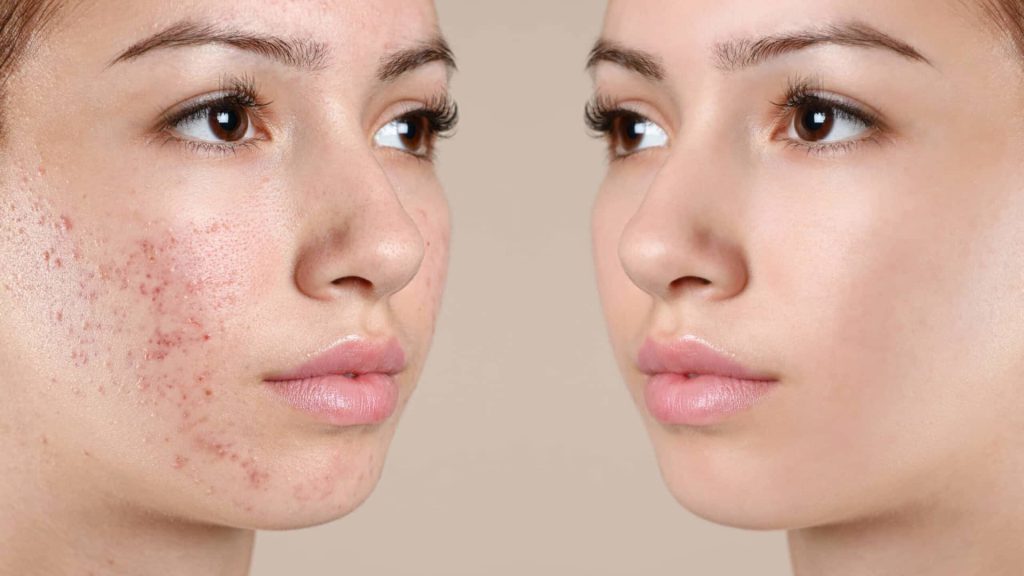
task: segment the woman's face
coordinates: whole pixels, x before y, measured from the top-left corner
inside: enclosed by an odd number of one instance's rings
[[[1020,477],[1004,474],[1019,458],[1024,432],[1024,324],[1024,106],[1018,56],[972,2],[858,1],[849,0],[707,1],[611,0],[593,63],[598,105],[591,108],[595,127],[609,130],[613,157],[593,213],[594,244],[601,294],[617,358],[653,440],[663,475],[678,501],[701,516],[726,524],[755,528],[796,528],[860,519],[897,509],[982,498]]]
[[[449,239],[448,208],[430,158],[432,136],[450,120],[445,105],[449,69],[430,0],[256,2],[250,0],[178,2],[71,1],[7,87],[0,254],[4,274],[0,300],[0,362],[4,367],[3,421],[27,453],[43,455],[32,465],[73,480],[76,511],[108,504],[240,527],[281,528],[316,524],[346,514],[366,498],[375,485],[400,412],[415,387],[430,342],[446,274]]]

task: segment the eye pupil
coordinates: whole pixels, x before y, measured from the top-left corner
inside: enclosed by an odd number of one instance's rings
[[[232,142],[240,140],[244,137],[248,130],[249,124],[248,117],[244,109],[238,106],[231,105],[229,106],[222,106],[211,110],[209,116],[210,127],[214,135],[223,141]]]
[[[818,106],[806,108],[799,117],[796,126],[798,135],[802,140],[813,142],[823,140],[831,133],[835,120],[835,115],[834,111],[826,107]]]
[[[646,123],[640,119],[634,116],[625,116],[614,119],[615,124],[613,132],[614,136],[618,140],[617,144],[624,152],[631,152],[637,149],[641,144],[646,133]]]
[[[404,146],[409,150],[416,151],[420,150],[424,143],[428,129],[426,118],[416,118],[410,117],[402,119],[398,123],[398,133]]]

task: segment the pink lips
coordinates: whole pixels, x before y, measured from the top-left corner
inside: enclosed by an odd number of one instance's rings
[[[396,410],[398,399],[398,389],[393,377],[405,369],[406,363],[404,351],[396,341],[374,343],[362,340],[350,340],[335,346],[292,371],[269,377],[265,382],[288,403],[320,420],[336,426],[350,426],[376,424],[387,420]]]
[[[649,376],[645,392],[645,402],[652,416],[665,425],[708,426],[722,422],[737,413],[751,408],[770,392],[778,382],[770,376],[752,371],[701,341],[692,337],[668,343],[659,343],[652,340],[646,341],[639,351],[637,365],[640,371]]]

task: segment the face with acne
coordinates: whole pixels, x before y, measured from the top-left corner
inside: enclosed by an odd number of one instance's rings
[[[438,44],[437,20],[431,1],[386,0],[369,5],[355,0],[273,3],[244,0],[173,3],[139,0],[127,11],[119,1],[70,2],[7,83],[0,191],[0,361],[5,402],[0,408],[4,440],[23,456],[25,477],[42,484],[72,477],[77,508],[111,504],[202,522],[250,528],[286,528],[316,524],[345,514],[363,502],[375,485],[399,415],[414,388],[429,346],[446,274],[449,236],[448,208],[433,167],[433,143],[454,119],[447,98],[449,67],[436,49],[385,73],[380,67],[395,55]],[[332,345],[351,338],[397,341],[408,363],[396,377],[399,409],[381,424],[355,426],[328,426],[267,392],[267,377],[296,368]],[[284,40],[291,52],[251,49],[253,44],[197,40],[202,33],[223,32]],[[191,30],[193,39],[119,58],[128,48],[167,29]]]

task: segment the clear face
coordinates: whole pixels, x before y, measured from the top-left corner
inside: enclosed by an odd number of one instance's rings
[[[1017,460],[1024,423],[1020,377],[1024,372],[1024,259],[1024,162],[1023,90],[1019,58],[970,3],[940,2],[840,0],[710,1],[611,0],[603,33],[606,48],[594,61],[596,96],[589,113],[595,129],[607,132],[612,158],[593,212],[593,238],[600,290],[618,362],[650,432],[664,478],[678,501],[698,514],[721,523],[754,528],[797,528],[854,520],[878,513],[980,497],[1006,480],[1004,463]]]
[[[366,499],[377,480],[399,415],[415,386],[429,346],[446,274],[449,237],[448,209],[431,160],[435,137],[453,120],[447,101],[448,67],[433,47],[439,31],[430,0],[295,2],[230,1],[164,2],[73,2],[10,83],[2,175],[0,329],[0,362],[5,368],[2,419],[24,453],[41,454],[50,474],[70,479],[75,508],[110,504],[245,528],[283,528],[315,524],[341,516]],[[138,44],[164,30],[175,45]]]

